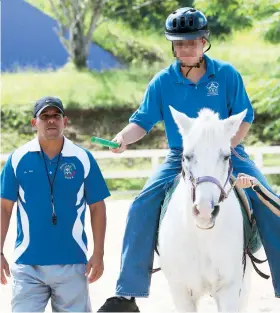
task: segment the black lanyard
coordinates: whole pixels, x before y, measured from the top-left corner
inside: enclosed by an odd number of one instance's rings
[[[52,208],[52,224],[55,225],[57,224],[57,216],[55,211],[54,204],[53,188],[56,176],[56,174],[58,169],[60,158],[63,147],[62,145],[62,149],[60,151],[57,162],[53,178],[52,182],[51,179],[49,175],[47,166],[45,156],[45,152],[44,154],[42,147],[41,150],[43,157],[45,168],[49,184],[50,188],[50,192]]]

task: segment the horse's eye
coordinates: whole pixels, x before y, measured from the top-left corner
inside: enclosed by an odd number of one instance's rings
[[[184,159],[188,160],[186,161],[191,161],[193,156],[191,155],[184,155]]]
[[[225,161],[229,160],[230,156],[231,155],[227,155],[225,156],[224,157],[224,161]]]

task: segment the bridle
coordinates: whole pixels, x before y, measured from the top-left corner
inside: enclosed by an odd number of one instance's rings
[[[221,184],[215,177],[211,176],[203,176],[196,178],[195,178],[190,170],[185,167],[184,162],[184,157],[182,157],[182,176],[184,180],[188,179],[191,183],[192,187],[192,199],[193,203],[195,203],[196,197],[196,189],[198,185],[202,183],[209,182],[215,184],[220,190],[220,195],[219,200],[217,205],[214,206],[215,209],[213,213],[214,215],[218,213],[219,208],[218,204],[222,202],[226,199],[234,187],[235,183],[234,183],[226,193],[225,188],[231,176],[233,169],[231,159],[229,159],[229,165],[228,174],[225,182],[223,186]],[[186,173],[190,173],[187,177]]]

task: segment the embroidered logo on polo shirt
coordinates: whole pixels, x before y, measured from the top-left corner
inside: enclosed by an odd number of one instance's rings
[[[74,164],[72,163],[67,163],[63,164],[60,168],[63,172],[66,179],[70,179],[74,178],[74,177],[76,173],[76,168]]]
[[[206,87],[208,90],[207,96],[214,96],[218,95],[218,89],[219,85],[218,82],[213,81],[209,83],[208,83]]]

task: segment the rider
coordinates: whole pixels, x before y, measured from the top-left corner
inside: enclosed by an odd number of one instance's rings
[[[129,123],[121,132],[116,135],[115,140],[121,147],[112,151],[119,154],[124,151],[128,145],[138,141],[148,133],[157,122],[163,121],[170,151],[164,162],[149,179],[140,194],[136,197],[129,210],[123,244],[120,273],[116,288],[116,296],[108,299],[98,312],[126,312],[139,311],[135,301],[135,297],[148,297],[149,293],[156,236],[161,205],[164,199],[166,190],[173,183],[174,179],[181,171],[182,140],[169,108],[170,105],[191,117],[196,117],[201,108],[206,107],[218,112],[221,120],[247,109],[247,113],[236,135],[232,140],[232,146],[243,159],[238,158],[235,154],[231,155],[235,176],[241,173],[256,177],[266,188],[272,192],[266,180],[254,163],[249,157],[240,143],[247,134],[254,119],[254,113],[239,72],[229,63],[212,59],[204,52],[207,42],[210,46],[208,25],[207,20],[203,13],[193,8],[185,7],[177,10],[168,16],[165,26],[165,37],[171,41],[173,53],[176,58],[175,62],[155,75],[148,86],[139,109],[131,117]],[[280,297],[280,219],[269,210],[260,200],[252,189],[246,189],[252,203],[254,214],[271,269],[276,297]]]

